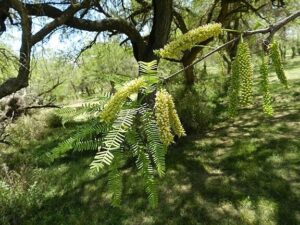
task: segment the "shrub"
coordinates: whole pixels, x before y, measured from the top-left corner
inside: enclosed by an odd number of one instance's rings
[[[30,142],[41,139],[46,136],[47,130],[48,130],[45,122],[42,118],[37,115],[30,116],[28,115],[24,115],[16,120],[8,129],[8,133],[10,134],[9,138],[10,140],[9,141],[14,145],[23,147],[28,145]]]
[[[14,179],[14,183],[10,183],[5,179],[1,179],[0,184],[0,224],[6,225],[13,224],[21,224],[23,218],[27,216],[33,208],[40,206],[43,199],[43,191],[38,188],[37,181],[30,185],[25,185],[22,181],[22,179]]]
[[[61,117],[54,112],[52,111],[49,112],[49,111],[44,114],[45,125],[46,123],[47,127],[51,128],[55,128],[62,127],[62,117]]]

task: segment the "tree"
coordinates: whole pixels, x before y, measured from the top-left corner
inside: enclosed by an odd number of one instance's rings
[[[32,1],[10,0],[1,0],[1,8],[6,9],[11,9],[20,18],[18,23],[22,30],[22,44],[20,49],[19,62],[20,66],[16,77],[8,79],[0,85],[0,99],[8,95],[28,86],[30,70],[31,54],[32,47],[51,35],[56,29],[65,28],[91,32],[95,32],[96,36],[102,32],[109,33],[111,36],[119,34],[126,39],[121,42],[130,41],[133,51],[134,56],[137,61],[144,61],[148,62],[159,58],[154,54],[154,50],[160,49],[166,44],[173,33],[179,28],[181,33],[186,33],[190,29],[213,21],[221,23],[226,28],[230,28],[235,20],[239,26],[240,15],[243,13],[252,12],[260,18],[264,18],[259,11],[267,7],[272,10],[272,4],[282,8],[284,1],[263,1],[229,0],[202,1],[196,0],[183,2],[175,0],[154,0],[150,1],[144,0],[127,1],[121,0],[115,1],[109,0],[101,1],[85,0],[78,2],[72,0],[62,1]],[[214,39],[209,39],[184,52],[183,58],[176,60],[171,60],[180,63],[188,69],[184,70],[187,85],[192,85],[195,81],[193,66],[188,66],[193,63],[204,46]],[[37,32],[33,34],[32,29],[32,23],[35,21],[42,21],[44,25]],[[0,11],[0,19],[2,22],[8,18],[7,13],[5,9],[5,15]],[[208,7],[198,7],[198,11],[193,11],[195,5],[205,5]],[[232,34],[228,34],[227,40],[232,37]],[[228,45],[231,49],[235,47],[233,42],[233,47]],[[252,4],[259,5],[255,8]],[[299,12],[294,18],[298,17],[300,13]],[[46,22],[42,19],[46,17]],[[236,24],[233,28],[238,28]]]

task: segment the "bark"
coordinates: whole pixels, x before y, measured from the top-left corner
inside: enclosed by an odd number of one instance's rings
[[[173,4],[173,0],[152,0],[154,16],[153,19],[153,24],[152,29],[150,33],[149,40],[146,48],[141,58],[137,58],[137,60],[141,60],[147,62],[155,60],[159,58],[154,54],[153,50],[159,49],[163,47],[167,42],[170,34],[171,25],[172,21],[172,14],[173,10],[172,8]]]
[[[21,17],[22,35],[22,43],[20,49],[19,63],[20,65],[17,77],[8,79],[3,83],[0,86],[0,99],[21,89],[28,86],[28,82],[30,71],[30,64],[31,46],[32,48],[31,41],[31,22],[28,15],[26,11],[22,5],[18,0],[11,0],[11,4],[14,9],[19,13]]]

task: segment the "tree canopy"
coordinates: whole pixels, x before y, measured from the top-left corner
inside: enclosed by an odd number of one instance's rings
[[[245,35],[262,34],[269,34],[270,38],[284,25],[300,16],[300,11],[292,11],[299,6],[299,2],[292,0],[288,1],[278,0],[257,0],[253,1],[243,0],[216,0],[212,1],[198,0],[181,1],[173,0],[134,0],[130,1],[120,0],[112,0],[98,1],[92,0],[74,1],[50,1],[46,0],[38,1],[1,0],[0,5],[1,32],[9,32],[10,26],[19,26],[22,32],[21,37],[22,42],[19,55],[19,69],[16,77],[11,77],[0,84],[0,98],[4,97],[21,89],[28,86],[30,72],[32,49],[36,44],[51,36],[55,31],[61,29],[72,32],[92,32],[96,40],[100,33],[105,33],[108,38],[117,35],[121,45],[128,42],[132,47],[135,60],[148,62],[159,58],[154,51],[164,47],[169,40],[181,33],[186,33],[191,29],[212,22],[220,23],[223,28],[246,31]],[[188,68],[184,70],[187,85],[192,85],[195,80],[192,64],[205,45],[213,41],[212,37],[185,51],[179,59],[166,59],[179,63]],[[226,45],[229,58],[224,55],[224,59],[231,61],[235,54],[236,48],[236,41]],[[219,39],[223,42],[228,42],[240,34],[233,32],[227,32],[227,34],[222,34]],[[272,18],[274,9],[283,7],[283,10],[276,10],[276,22]],[[278,21],[284,17],[288,19],[274,25]],[[257,18],[256,23],[251,22],[253,17]],[[257,29],[252,32],[247,30]]]

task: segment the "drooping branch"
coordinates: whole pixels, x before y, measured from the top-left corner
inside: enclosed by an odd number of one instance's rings
[[[196,60],[192,63],[186,66],[180,70],[168,76],[163,79],[163,82],[168,82],[172,78],[199,63],[210,56],[224,48],[235,42],[239,40],[241,36],[246,37],[258,34],[265,34],[269,33],[267,40],[269,42],[276,32],[283,27],[300,16],[300,10],[293,13],[289,16],[281,20],[274,24],[271,24],[269,27],[261,29],[246,31],[244,32],[239,36],[227,42],[211,51],[202,57]]]

